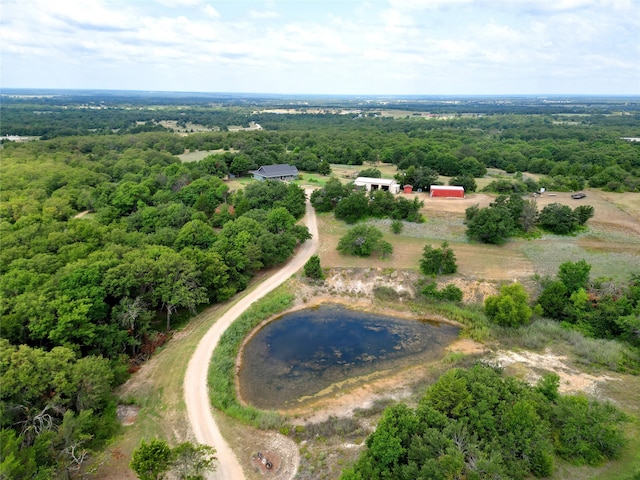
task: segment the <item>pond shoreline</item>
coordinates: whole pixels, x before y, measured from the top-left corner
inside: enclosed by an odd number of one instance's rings
[[[312,412],[319,413],[326,408],[332,409],[331,404],[354,395],[359,398],[365,392],[367,397],[371,396],[372,391],[382,387],[386,390],[393,385],[395,389],[401,385],[405,385],[422,376],[416,369],[421,369],[424,365],[412,365],[377,371],[367,374],[348,377],[341,381],[332,384],[313,395],[304,395],[301,405],[276,409],[281,414],[288,417],[294,416],[298,418]],[[235,361],[234,383],[237,401],[244,407],[252,406],[243,395],[240,383],[240,373],[243,366],[243,355],[248,344],[266,325],[287,315],[305,309],[311,309],[325,305],[335,305],[355,311],[387,316],[405,320],[415,320],[433,322],[449,325],[462,329],[463,325],[436,314],[432,315],[417,314],[404,309],[391,308],[374,304],[373,300],[369,297],[354,298],[345,296],[321,295],[306,301],[298,301],[296,305],[263,321],[253,329],[243,340],[237,353]],[[462,339],[459,338],[446,347],[445,352],[453,351]],[[466,345],[461,350],[473,350],[474,353],[479,350],[477,343],[473,342],[473,346]],[[406,387],[402,387],[404,397],[409,391]],[[361,401],[356,401],[356,406],[362,407]]]

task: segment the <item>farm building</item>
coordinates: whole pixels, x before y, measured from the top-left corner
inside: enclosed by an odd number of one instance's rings
[[[267,180],[292,181],[298,179],[298,171],[297,167],[286,164],[278,164],[274,165],[266,165],[262,166],[257,170],[249,172],[253,174],[253,178],[260,181]]]
[[[365,187],[366,191],[379,190],[377,189],[389,191],[392,193],[396,194],[400,192],[400,185],[396,181],[392,179],[388,179],[365,177],[359,177],[355,179],[354,186]]]
[[[464,198],[465,196],[464,188],[461,186],[452,186],[430,185],[430,197],[447,197]]]

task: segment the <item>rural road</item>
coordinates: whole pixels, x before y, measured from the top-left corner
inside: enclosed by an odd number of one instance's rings
[[[272,276],[266,279],[252,291],[242,298],[214,323],[200,341],[188,365],[184,382],[185,401],[189,420],[197,442],[211,446],[216,449],[217,470],[208,477],[217,480],[243,480],[245,476],[236,456],[224,439],[212,414],[208,390],[208,369],[212,355],[224,331],[232,324],[234,320],[252,304],[279,286],[301,268],[317,249],[319,244],[317,224],[315,212],[307,198],[306,205],[305,223],[313,237],[300,246],[295,256]],[[312,190],[306,190],[308,199]]]

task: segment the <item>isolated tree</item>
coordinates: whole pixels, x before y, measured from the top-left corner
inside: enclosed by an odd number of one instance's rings
[[[383,235],[381,231],[375,227],[366,225],[358,225],[350,230],[340,239],[337,248],[339,252],[363,257],[367,257],[374,253],[379,253],[384,255],[389,254],[393,251],[392,246],[382,239]]]
[[[140,480],[159,480],[171,468],[172,454],[171,449],[165,440],[153,439],[147,444],[143,439],[140,444],[133,452],[130,466],[137,475]]]
[[[304,266],[304,271],[306,276],[313,279],[323,279],[324,275],[320,264],[320,260],[318,255],[313,254],[309,259]]]
[[[502,244],[512,235],[515,225],[510,212],[506,207],[492,207],[490,208],[480,208],[467,222],[467,233],[469,237],[476,239],[484,243],[497,244]]]
[[[456,259],[453,250],[449,246],[447,242],[443,242],[440,248],[434,248],[427,244],[424,248],[422,257],[420,261],[420,268],[423,274],[428,275],[434,275],[451,274],[457,271]]]
[[[532,311],[528,304],[528,295],[523,286],[519,283],[508,284],[501,287],[499,295],[495,296],[490,296],[485,299],[485,313],[490,320],[500,325],[508,327],[518,327],[525,324],[531,319]]]
[[[536,226],[538,218],[538,211],[537,206],[535,200],[526,200],[522,205],[522,209],[519,216],[518,221],[521,229],[526,233],[530,232]]]

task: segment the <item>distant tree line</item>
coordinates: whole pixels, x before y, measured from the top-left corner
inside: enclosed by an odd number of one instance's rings
[[[195,133],[185,137],[167,133],[163,136],[167,151],[176,154],[187,150],[225,150],[232,154],[244,155],[252,166],[286,162],[306,171],[318,171],[326,164],[362,165],[366,162],[383,162],[398,165],[399,182],[410,184],[417,188],[428,188],[434,173],[452,177],[481,177],[491,167],[513,174],[528,172],[544,176],[536,182],[539,187],[563,191],[577,190],[586,187],[602,188],[609,191],[638,191],[640,184],[640,145],[620,138],[635,135],[639,115],[632,105],[616,107],[630,109],[627,115],[609,116],[595,114],[580,116],[580,121],[558,114],[510,114],[494,113],[478,117],[453,116],[448,119],[387,118],[367,115],[360,117],[326,114],[289,114],[259,113],[250,108],[213,108],[196,105],[183,109],[171,107],[150,109],[145,103],[138,108],[123,103],[63,104],[33,100],[29,102],[9,99],[2,104],[3,121],[0,130],[1,134],[40,135],[46,138],[97,133],[114,138],[143,131],[167,130],[158,123],[163,120],[174,120],[184,127],[188,122],[220,129],[220,132]],[[265,130],[245,132],[225,132],[228,125],[248,125],[252,120],[259,123]],[[496,191],[507,194],[517,188],[517,182],[509,185],[503,183]]]

